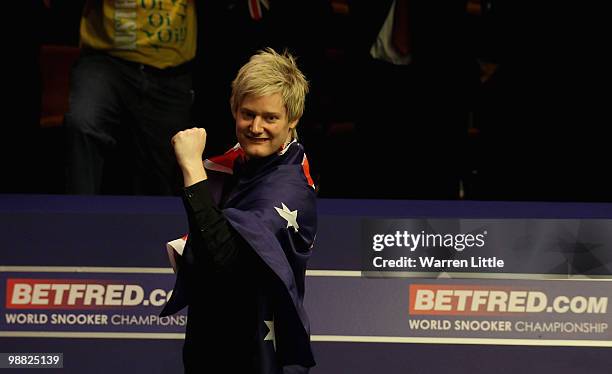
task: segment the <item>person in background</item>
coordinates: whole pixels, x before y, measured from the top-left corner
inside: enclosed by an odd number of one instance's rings
[[[192,89],[191,62],[195,56],[197,28],[194,0],[160,1],[151,0],[135,1],[88,0],[85,4],[81,20],[80,33],[81,56],[73,68],[70,89],[69,110],[65,117],[67,137],[67,192],[75,194],[91,194],[108,193],[158,195],[178,194],[180,187],[180,176],[169,141],[177,131],[187,128],[191,122],[191,109],[195,94]]]
[[[420,0],[385,0],[381,1],[349,1],[351,32],[351,62],[349,66],[355,77],[353,89],[346,91],[353,93],[354,111],[358,149],[368,152],[358,152],[359,161],[347,160],[344,172],[349,174],[341,180],[351,181],[350,175],[359,175],[362,164],[375,162],[375,166],[350,197],[381,199],[429,199],[450,200],[459,199],[461,174],[463,169],[470,106],[479,82],[478,63],[470,56],[466,38],[467,20],[466,0],[436,3]]]

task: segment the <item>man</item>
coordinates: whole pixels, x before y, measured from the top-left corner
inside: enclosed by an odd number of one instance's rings
[[[209,159],[202,163],[202,155],[206,146],[206,131],[200,127],[182,131],[173,136],[172,144],[183,175],[185,188],[183,197],[188,217],[190,233],[186,242],[178,240],[179,246],[185,245],[173,294],[161,315],[169,315],[189,305],[187,330],[183,354],[185,371],[189,373],[306,373],[314,363],[310,346],[309,325],[303,306],[305,270],[316,232],[316,212],[314,186],[308,172],[308,164],[302,147],[297,141],[296,126],[303,113],[308,84],[291,55],[267,49],[253,56],[240,70],[232,84],[231,108],[235,119],[235,128],[238,144],[222,156]]]
[[[355,81],[358,87],[368,87],[367,90],[353,89],[357,94],[354,98],[357,149],[369,149],[365,157],[378,156],[377,166],[363,182],[354,197],[382,199],[457,199],[462,168],[461,161],[467,134],[468,110],[471,104],[471,93],[479,84],[477,63],[468,54],[465,20],[466,1],[433,2],[425,0],[402,0],[362,1],[351,0],[349,4],[352,29],[350,45],[351,63],[355,75],[364,78]],[[401,145],[389,141],[389,134],[401,134],[403,141]],[[395,178],[392,183],[381,183],[397,173],[410,174],[408,178]],[[361,165],[365,161],[348,164]],[[356,173],[348,168],[345,172]]]
[[[72,71],[69,110],[64,119],[68,137],[67,193],[96,194],[108,192],[126,194],[166,195],[177,194],[180,189],[180,178],[169,140],[177,131],[187,128],[191,121],[191,107],[194,95],[192,90],[191,63],[196,51],[196,20],[194,0],[163,1],[146,0],[138,1],[87,0],[83,12],[80,31],[82,54]],[[109,160],[116,160],[114,169],[104,168]],[[113,169],[115,174],[104,174]],[[124,173],[116,173],[119,168]]]

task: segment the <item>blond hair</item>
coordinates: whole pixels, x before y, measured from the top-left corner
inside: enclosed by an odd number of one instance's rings
[[[236,116],[236,112],[247,95],[259,97],[280,93],[286,110],[287,118],[289,123],[299,120],[303,114],[305,105],[305,97],[308,92],[309,86],[308,82],[297,66],[295,59],[286,49],[281,55],[271,48],[267,48],[254,54],[246,64],[242,66],[232,83],[232,94],[230,100],[232,114]],[[297,132],[294,127],[291,132],[292,139],[297,139]]]

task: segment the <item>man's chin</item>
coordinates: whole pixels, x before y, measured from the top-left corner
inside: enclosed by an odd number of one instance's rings
[[[273,153],[269,152],[267,148],[258,146],[248,145],[244,150],[247,157],[248,158],[263,158]]]

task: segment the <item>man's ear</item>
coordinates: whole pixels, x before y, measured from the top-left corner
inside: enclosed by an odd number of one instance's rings
[[[289,123],[289,128],[292,129],[296,128],[297,125],[299,121],[299,119],[297,119],[294,121]]]

